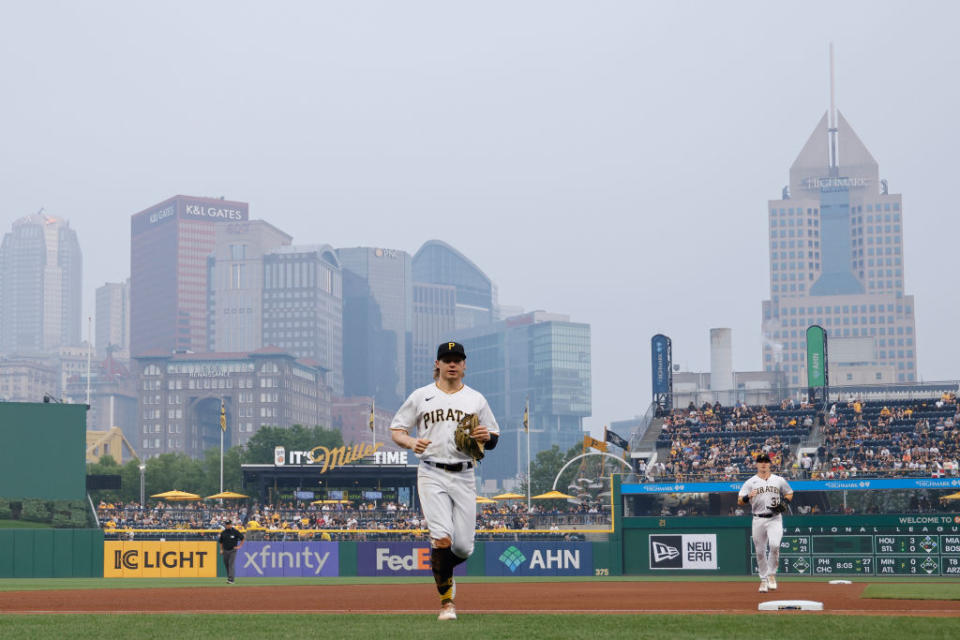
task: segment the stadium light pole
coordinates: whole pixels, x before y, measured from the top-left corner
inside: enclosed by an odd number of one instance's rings
[[[145,501],[145,473],[146,465],[142,463],[139,465],[140,475],[140,503],[142,509]]]

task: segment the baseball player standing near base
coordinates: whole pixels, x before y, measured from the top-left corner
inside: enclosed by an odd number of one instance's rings
[[[762,453],[755,458],[757,473],[744,483],[738,494],[738,504],[744,505],[750,503],[752,512],[752,537],[757,559],[758,572],[761,580],[760,592],[777,589],[776,573],[778,569],[780,546],[783,535],[782,513],[786,511],[786,504],[793,499],[793,491],[785,479],[771,472],[771,459],[766,453]]]
[[[454,568],[473,553],[476,522],[476,493],[475,466],[484,451],[495,448],[499,437],[499,428],[484,396],[463,383],[466,355],[462,344],[447,341],[439,346],[434,371],[434,383],[417,389],[410,395],[394,417],[390,427],[393,441],[402,447],[413,450],[420,458],[418,470],[418,493],[431,540],[431,566],[441,602],[439,620],[456,620]],[[464,425],[469,425],[464,436]]]

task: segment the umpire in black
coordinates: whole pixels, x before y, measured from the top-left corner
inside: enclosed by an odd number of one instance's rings
[[[224,520],[224,527],[219,536],[219,541],[220,549],[227,575],[227,584],[234,584],[235,580],[235,560],[238,549],[243,546],[244,536],[240,531],[233,528],[229,520]]]

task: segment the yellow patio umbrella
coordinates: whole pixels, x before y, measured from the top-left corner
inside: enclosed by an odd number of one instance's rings
[[[207,497],[204,499],[241,499],[248,498],[249,496],[242,494],[234,492],[228,491],[223,491],[225,492],[215,494]]]
[[[170,501],[185,501],[200,500],[201,498],[199,495],[177,490],[172,490],[163,493],[151,495],[150,497]]]
[[[496,500],[489,498],[481,496],[477,496],[476,501],[478,503],[485,504],[489,504],[496,503]]]
[[[510,500],[523,499],[527,496],[511,492],[507,492],[499,495],[493,496],[493,500]]]
[[[960,500],[960,492],[940,497],[940,500],[943,501]]]
[[[571,499],[575,497],[555,490],[551,491],[543,494],[532,496],[532,499],[544,500],[549,499]]]

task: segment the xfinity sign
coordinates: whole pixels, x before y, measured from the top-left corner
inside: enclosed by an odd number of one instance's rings
[[[339,548],[336,542],[285,542],[251,541],[239,548],[236,560],[237,575],[243,577],[300,577],[339,576]]]

